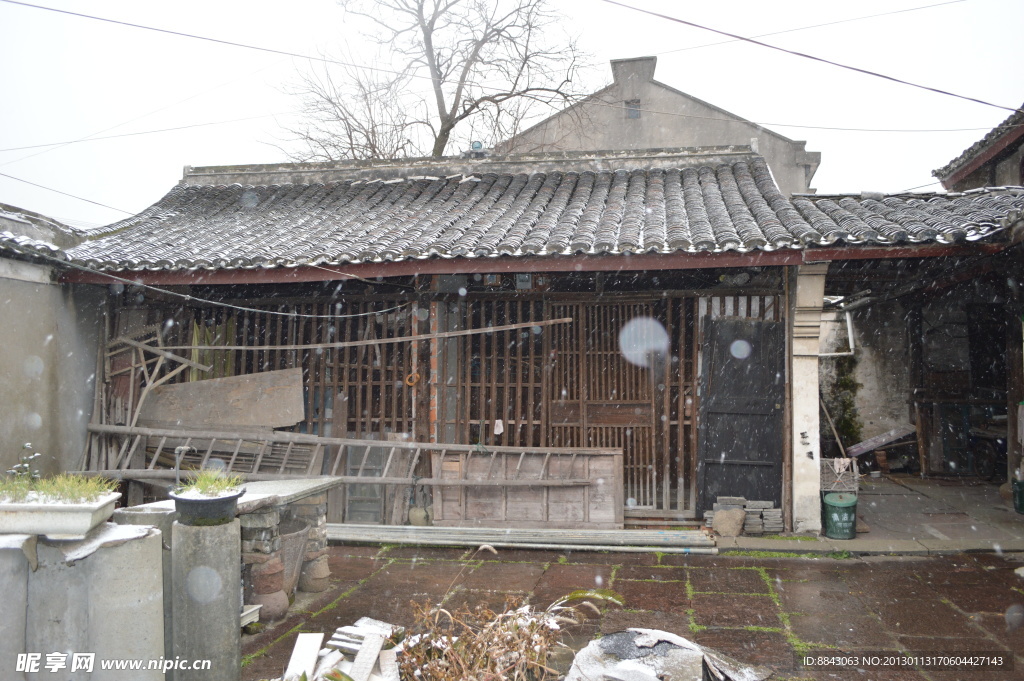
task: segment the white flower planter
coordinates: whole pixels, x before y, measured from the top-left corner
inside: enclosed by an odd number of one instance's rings
[[[121,493],[110,493],[93,502],[73,503],[47,502],[0,502],[0,534],[42,534],[57,538],[82,537],[93,528],[106,520],[113,514],[115,504]]]

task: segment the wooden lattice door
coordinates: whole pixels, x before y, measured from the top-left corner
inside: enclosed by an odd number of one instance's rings
[[[551,317],[571,317],[574,322],[551,329],[550,336],[548,395],[550,443],[554,446],[610,447],[621,448],[624,453],[624,486],[628,509],[665,509],[671,484],[668,480],[662,423],[666,396],[665,375],[670,358],[666,352],[654,360],[656,366],[646,367],[635,365],[625,359],[619,344],[619,333],[629,320],[641,318],[656,319],[661,315],[652,302],[605,302],[599,303],[552,303],[550,312]]]

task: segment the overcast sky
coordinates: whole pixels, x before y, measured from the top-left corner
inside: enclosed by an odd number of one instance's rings
[[[285,92],[287,83],[310,64],[300,59],[65,15],[0,0],[0,201],[83,226],[104,225],[141,211],[161,198],[181,178],[183,166],[285,162],[288,143],[282,129],[295,115],[297,101]],[[608,59],[658,55],[657,80],[800,141],[823,156],[812,185],[821,193],[873,191],[899,192],[935,181],[931,174],[1008,116],[1009,111],[936,94],[738,42],[720,44],[722,37],[595,0],[551,0],[568,18],[566,29],[576,33],[594,65],[587,76],[590,90],[611,82]],[[1024,102],[1023,2],[1019,0],[966,0],[936,4],[923,0],[876,0],[858,2],[623,0],[627,3],[748,37],[787,31],[762,38],[763,42],[1008,107]],[[357,44],[356,30],[333,0],[268,1],[264,0],[38,0],[41,5],[222,40],[311,55]],[[186,126],[182,129],[31,149],[16,148]],[[865,132],[819,129],[826,127],[942,131],[938,132]],[[96,205],[51,191],[56,190],[107,206]]]

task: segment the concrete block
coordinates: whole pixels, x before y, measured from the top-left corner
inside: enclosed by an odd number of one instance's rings
[[[291,508],[299,508],[303,507],[323,505],[327,503],[327,493],[322,493],[309,496],[288,505]]]
[[[91,652],[89,634],[88,572],[83,561],[69,565],[65,561],[64,553],[55,547],[40,543],[37,547],[38,569],[29,576],[28,603],[30,615],[27,619],[25,631],[25,648],[22,652],[49,652],[60,650]]]
[[[264,511],[246,514],[239,516],[239,520],[242,528],[276,528],[280,521],[280,514],[275,510]]]
[[[97,659],[159,659],[165,655],[162,533],[154,528],[149,536],[102,548],[78,564],[87,570],[90,652],[97,652]],[[145,681],[161,681],[165,678],[162,670],[142,670],[138,671],[94,671],[91,679],[117,679]]]
[[[726,505],[737,505],[742,506],[746,503],[746,499],[742,497],[726,496],[719,496],[715,499],[718,503]]]
[[[188,660],[209,659],[219,681],[239,681],[241,664],[239,614],[241,609],[240,558],[240,523],[237,519],[229,523],[217,526],[186,526],[175,523],[172,550],[172,564],[175,610],[173,639],[175,656]],[[176,681],[209,681],[211,671],[177,670]]]
[[[241,533],[242,541],[272,541],[275,537],[280,536],[276,525],[272,527],[241,527]]]
[[[147,504],[127,508],[115,509],[112,519],[115,523],[123,525],[147,525],[156,527],[161,533],[162,555],[164,634],[164,658],[171,657],[173,648],[172,638],[173,626],[173,592],[171,574],[171,554],[170,550],[172,533],[176,514],[172,506]],[[174,670],[169,670],[164,681],[174,681]]]
[[[770,501],[750,501],[748,500],[744,506],[748,509],[772,509],[774,506],[774,502]]]
[[[259,553],[270,554],[279,551],[281,547],[281,541],[279,536],[271,540],[249,540],[241,542],[241,550],[246,553]]]
[[[0,589],[4,595],[4,613],[0,631],[0,658],[6,666],[4,673],[19,681],[25,678],[22,673],[14,671],[14,662],[17,658],[17,654],[27,652],[26,641],[26,617],[28,602],[29,562],[21,547],[21,541],[10,541],[0,546]]]

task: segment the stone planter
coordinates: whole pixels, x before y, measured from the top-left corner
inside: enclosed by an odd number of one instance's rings
[[[245,492],[244,488],[230,494],[216,497],[199,497],[183,496],[172,492],[168,494],[174,501],[177,514],[177,521],[183,525],[196,526],[213,526],[226,524],[234,520],[237,509],[237,501]]]
[[[15,534],[46,535],[53,538],[66,539],[83,537],[92,529],[109,518],[113,513],[116,502],[121,493],[110,493],[93,502],[70,503],[52,502],[0,502],[0,534]]]

